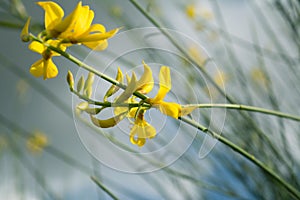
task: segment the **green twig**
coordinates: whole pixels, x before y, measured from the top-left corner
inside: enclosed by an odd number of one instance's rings
[[[135,107],[139,107],[142,105],[139,103],[117,103],[105,102],[101,102],[93,100],[89,98],[85,95],[83,95],[76,91],[72,89],[71,90],[72,94],[73,93],[81,99],[84,100],[90,104],[97,105],[97,106],[110,107],[126,107],[130,108]],[[150,105],[144,102],[143,102],[142,106],[145,107],[150,107]]]
[[[223,108],[230,109],[243,110],[252,112],[256,112],[265,114],[272,115],[276,116],[293,120],[298,121],[300,121],[300,117],[298,116],[293,115],[285,113],[278,111],[271,110],[263,108],[251,106],[239,104],[190,104],[187,106],[196,106],[199,108]]]
[[[99,187],[109,195],[112,199],[117,200],[119,199],[112,193],[108,190],[107,189],[103,184],[96,179],[96,177],[92,176],[90,177],[93,182],[96,183],[97,186]]]

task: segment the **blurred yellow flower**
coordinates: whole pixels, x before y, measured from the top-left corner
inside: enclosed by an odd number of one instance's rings
[[[119,5],[115,5],[111,7],[110,11],[111,15],[112,15],[116,17],[121,17],[123,15],[123,11],[122,7],[118,6]]]
[[[215,17],[214,16],[213,12],[209,9],[205,7],[201,7],[201,9],[199,11],[199,17],[200,15],[203,19],[207,20],[211,20]]]
[[[37,4],[41,6],[45,11],[45,27],[49,38],[57,38],[62,39],[62,43],[77,44],[82,44],[94,50],[104,50],[107,46],[107,39],[115,35],[118,31],[118,29],[110,30],[112,31],[107,32],[104,26],[100,24],[92,24],[94,16],[94,11],[90,10],[89,6],[83,6],[81,1],[77,4],[76,8],[67,17],[63,19],[64,13],[63,9],[57,4],[51,1],[44,2],[38,2]]]
[[[196,63],[202,67],[205,67],[202,65],[204,65],[207,59],[207,55],[206,57],[202,50],[200,50],[197,46],[193,45],[188,48],[188,52],[191,57]]]
[[[38,77],[43,76],[44,79],[47,79],[56,77],[58,73],[58,70],[55,64],[53,63],[52,58],[54,56],[59,56],[59,54],[52,51],[48,49],[45,45],[35,41],[34,41],[29,45],[29,49],[42,55],[42,59],[41,59],[37,61],[33,64],[32,65],[30,69],[30,72],[33,76]],[[56,40],[49,40],[45,43],[53,46],[57,46],[60,42]],[[63,45],[60,45],[61,49],[65,50],[66,46],[65,48]]]
[[[213,77],[214,82],[220,87],[223,87],[228,80],[229,78],[228,74],[227,74],[223,71],[219,70],[221,71],[218,71],[218,73],[216,73]]]
[[[197,13],[196,14],[196,9],[195,5],[191,4],[189,5],[187,5],[185,9],[185,12],[188,17],[192,19],[194,19],[195,18]]]
[[[140,147],[144,145],[146,143],[146,139],[151,139],[156,136],[156,132],[155,128],[148,123],[144,120],[144,112],[142,111],[141,110],[138,114],[133,126],[130,132],[130,139],[131,143],[136,145]]]
[[[251,70],[251,76],[252,80],[258,84],[259,84],[266,87],[267,85],[268,87],[269,81],[265,73],[266,72],[264,72],[259,68],[255,68]]]
[[[39,131],[35,131],[27,140],[27,144],[26,142],[27,148],[28,150],[33,153],[41,153],[44,148],[48,145],[48,140],[47,136],[43,133]]]

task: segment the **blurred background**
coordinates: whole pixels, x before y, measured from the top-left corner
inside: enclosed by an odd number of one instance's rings
[[[128,140],[129,122],[125,121],[118,126],[103,131],[73,115],[74,108],[79,101],[77,97],[73,97],[66,82],[67,71],[71,70],[78,80],[82,72],[72,63],[62,57],[53,58],[59,69],[59,75],[54,79],[44,80],[32,76],[29,72],[29,67],[41,56],[28,49],[28,44],[20,41],[20,32],[28,17],[32,16],[30,31],[36,34],[44,28],[44,12],[33,0],[0,0],[0,71],[1,90],[0,137],[0,199],[111,199],[115,198],[124,199],[293,199],[294,197],[274,180],[252,163],[223,144],[186,125],[179,125],[176,120],[164,118],[154,111],[147,118],[160,134],[143,148],[134,147]],[[173,84],[172,91],[167,97],[167,101],[176,101],[183,104],[192,103],[233,103],[251,105],[293,114],[300,115],[299,102],[299,63],[300,37],[299,32],[300,2],[295,0],[279,0],[259,1],[247,0],[174,1],[142,0],[136,1],[148,15],[169,32],[186,54],[185,56],[155,25],[128,0],[104,0],[102,1],[83,1],[83,5],[89,5],[95,13],[94,23],[101,23],[109,30],[122,26],[119,33],[109,41],[109,46],[105,51],[96,53],[82,46],[74,46],[69,49],[70,53],[92,65],[98,70],[114,77],[118,65],[125,72],[138,71],[139,77],[142,72],[141,68],[143,60],[153,68],[153,74],[157,82],[160,65],[171,66]],[[194,117],[201,123],[227,138],[253,155],[275,171],[281,177],[296,188],[300,189],[299,128],[298,122],[257,113],[250,113],[232,110],[206,108],[195,112]],[[162,168],[153,167],[145,158],[146,153],[157,151],[176,139],[177,135],[182,136],[182,143],[175,143],[160,155]],[[137,158],[127,157],[106,146],[106,141],[116,140],[138,152]],[[97,79],[95,86],[94,97],[102,98],[109,85]],[[78,1],[58,1],[66,15],[74,9]],[[91,178],[92,175],[101,187],[97,185]],[[157,87],[150,96],[155,95],[157,91]]]

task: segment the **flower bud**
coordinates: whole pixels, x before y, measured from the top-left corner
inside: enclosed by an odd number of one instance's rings
[[[69,85],[70,89],[70,90],[74,90],[74,80],[73,75],[71,71],[68,71],[67,77],[67,81]]]
[[[31,18],[29,17],[26,22],[21,32],[20,36],[22,41],[24,42],[28,42],[30,41],[29,28],[30,20]]]

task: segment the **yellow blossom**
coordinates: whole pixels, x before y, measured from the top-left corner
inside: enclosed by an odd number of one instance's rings
[[[48,145],[48,139],[46,135],[43,133],[38,131],[34,133],[28,138],[28,139],[26,144],[29,151],[33,153],[41,153],[44,148]]]
[[[55,64],[53,63],[52,58],[54,56],[59,56],[59,54],[52,51],[48,49],[45,45],[35,41],[34,41],[29,45],[29,49],[38,53],[42,55],[42,59],[41,59],[37,61],[33,64],[32,65],[30,69],[30,72],[33,76],[38,77],[43,76],[44,79],[47,79],[56,77],[58,73],[58,70]],[[56,40],[49,40],[45,43],[53,46],[57,46],[59,42]],[[61,45],[62,50],[65,50],[65,47]]]
[[[146,143],[146,139],[151,139],[156,136],[156,132],[155,128],[148,123],[144,120],[144,113],[142,112],[140,112],[137,117],[132,128],[130,132],[130,139],[131,143],[136,145],[140,147],[144,145]]]
[[[181,110],[181,105],[176,103],[171,102],[167,102],[163,101],[163,100],[168,92],[171,90],[171,80],[170,71],[169,67],[163,66],[162,66],[160,70],[159,77],[159,85],[160,87],[158,92],[156,96],[153,98],[148,99],[148,102],[152,105],[157,108],[164,114],[172,117],[176,119],[180,116]]]
[[[107,32],[104,26],[100,24],[92,24],[94,16],[94,11],[90,10],[89,6],[83,6],[81,1],[77,4],[76,8],[67,17],[63,19],[64,13],[63,9],[59,5],[55,3],[50,1],[44,2],[37,2],[45,11],[45,25],[46,31],[51,38],[57,38],[61,39],[64,43],[77,44],[82,44],[94,50],[104,50],[107,46],[107,39],[115,35],[118,31],[118,29],[110,30],[112,31]]]
[[[207,55],[206,57],[202,50],[200,50],[197,46],[193,45],[188,48],[188,52],[189,54],[196,63],[202,67],[205,63],[207,59]]]
[[[137,82],[136,77],[136,76],[134,72],[133,71],[132,78],[127,77],[128,83],[128,85],[124,92],[116,99],[116,103],[125,102],[135,91],[139,92],[143,94],[147,94],[148,93],[153,89],[154,83],[152,72],[151,68],[144,62],[143,61],[144,72],[141,77]]]
[[[199,15],[206,20],[212,20],[214,17],[214,15],[212,11],[207,8],[203,7],[202,7],[199,12]]]
[[[187,5],[185,11],[186,14],[189,18],[194,19],[195,18],[197,13],[196,14],[196,9],[195,5],[189,4],[191,5]]]
[[[220,87],[223,87],[226,82],[227,82],[229,78],[228,74],[227,74],[223,71],[220,70],[213,78],[214,82]]]
[[[251,77],[254,82],[266,87],[267,85],[268,87],[269,81],[264,71],[259,68],[255,68],[251,70]]]

